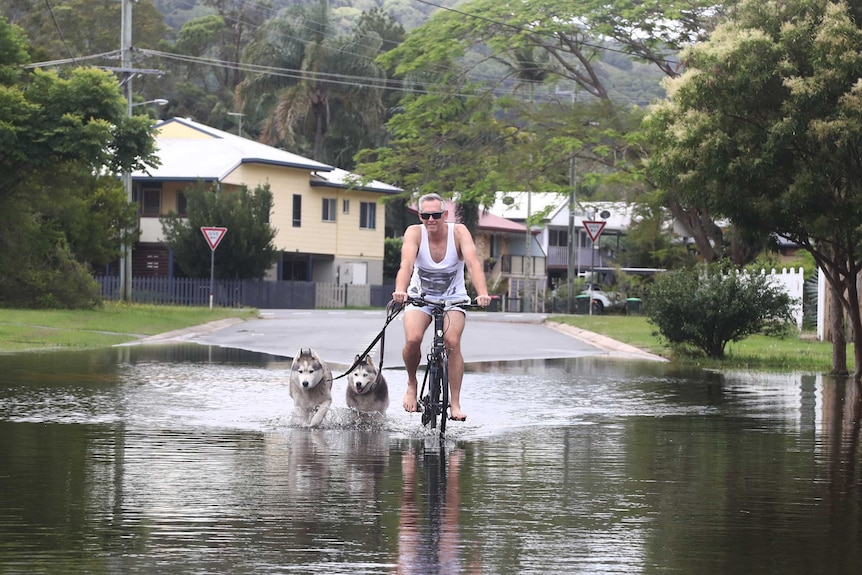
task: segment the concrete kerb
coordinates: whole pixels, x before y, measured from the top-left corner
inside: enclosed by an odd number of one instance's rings
[[[668,361],[667,359],[643,350],[634,346],[620,342],[611,338],[573,326],[549,321],[543,323],[550,328],[590,344],[606,351],[612,355],[637,359],[645,359],[664,362]]]
[[[245,321],[243,318],[228,318],[172,331],[146,337],[136,341],[126,343],[121,345],[131,345],[153,343],[160,343],[172,341],[182,341],[189,340],[201,335],[224,329]]]

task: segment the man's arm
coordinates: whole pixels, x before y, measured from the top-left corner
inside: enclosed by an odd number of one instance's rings
[[[420,225],[410,225],[405,232],[402,245],[400,267],[396,276],[395,289],[393,293],[393,301],[402,303],[406,301],[407,295],[407,288],[413,273],[413,269],[418,252],[421,235]]]
[[[485,275],[482,264],[479,260],[477,255],[474,241],[470,232],[463,224],[458,224],[456,228],[456,235],[457,247],[466,265],[470,280],[477,293],[476,303],[484,308],[491,303],[491,299],[488,293]]]

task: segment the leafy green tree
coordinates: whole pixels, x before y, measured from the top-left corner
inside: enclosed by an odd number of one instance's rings
[[[848,317],[854,334],[855,378],[862,379],[862,331],[858,279],[862,266],[862,139],[862,92],[859,81],[862,70],[862,31],[847,5],[823,0],[776,3],[743,2],[727,24],[717,29],[710,40],[685,51],[686,73],[668,84],[670,97],[651,113],[645,124],[653,151],[649,164],[649,175],[678,203],[714,217],[727,217],[740,232],[756,236],[775,234],[789,238],[811,253]],[[846,359],[839,349],[833,357],[833,373],[847,373]],[[842,314],[833,314],[833,333],[843,333]],[[843,348],[843,341],[835,340],[834,347]]]
[[[708,28],[715,13],[715,4],[704,1],[644,3],[546,0],[524,3],[495,0],[472,0],[453,10],[439,10],[428,23],[412,31],[402,45],[381,57],[382,64],[394,67],[407,86],[416,86],[415,95],[403,103],[400,114],[387,123],[391,136],[386,147],[364,151],[359,158],[360,173],[394,182],[410,193],[453,191],[480,204],[490,203],[493,193],[501,189],[568,192],[570,166],[576,162],[580,182],[615,174],[612,186],[638,192],[641,188],[638,163],[645,150],[635,134],[638,116],[615,101],[600,64],[602,53],[611,50],[651,64],[666,74],[676,74],[675,50]],[[558,87],[568,90],[572,97],[561,98],[553,92]]]
[[[765,274],[741,275],[725,264],[713,263],[666,273],[656,277],[654,282],[646,288],[644,311],[651,323],[657,326],[660,334],[672,344],[679,345],[688,344],[702,351],[710,358],[719,359],[724,357],[726,345],[757,333],[772,335],[784,333],[792,319],[790,297]]]
[[[626,235],[623,239],[623,248],[626,267],[640,267],[674,269],[687,265],[693,264],[692,257],[683,243],[673,241],[673,237],[666,228],[668,220],[667,211],[659,207],[653,207],[643,202],[635,210],[635,217],[629,227]]]
[[[394,282],[395,278],[400,267],[401,253],[403,242],[401,237],[392,237],[384,239],[384,268],[383,273],[384,279]]]
[[[272,194],[268,184],[249,192],[245,186],[238,192],[216,193],[202,184],[187,191],[187,218],[172,212],[162,220],[162,226],[166,244],[174,253],[175,261],[187,276],[200,278],[209,277],[211,269],[211,250],[201,232],[200,227],[225,227],[229,229],[219,244],[215,259],[214,276],[221,279],[261,279],[276,262],[279,257],[273,243],[277,231],[268,224],[272,206]]]
[[[8,17],[17,16],[16,24],[25,30],[34,51],[34,59],[38,61],[66,58],[76,58],[115,51],[119,48],[121,4],[118,0],[51,0],[49,11],[46,2],[31,0],[27,2],[4,2],[0,13]],[[142,48],[154,48],[168,32],[162,18],[151,0],[141,0],[134,3],[134,20],[133,41],[135,46]]]
[[[168,72],[163,78],[147,80],[148,93],[169,99],[168,111],[175,115],[194,117],[199,121],[221,129],[233,131],[237,126],[237,118],[228,114],[235,111],[234,104],[235,90],[244,77],[240,64],[243,52],[256,35],[258,30],[274,13],[271,3],[251,0],[201,0],[201,4],[210,8],[213,12],[195,17],[184,23],[176,36],[175,42],[162,41],[162,49],[175,55],[164,57],[159,65]],[[247,133],[255,123],[247,121],[242,125]],[[201,59],[212,61],[213,65],[204,64]],[[184,56],[194,57],[190,63]]]
[[[127,205],[118,173],[155,164],[150,120],[141,117],[129,118],[115,78],[107,72],[79,67],[63,74],[41,71],[23,72],[19,66],[27,61],[27,44],[22,30],[0,18],[0,125],[0,243],[0,301],[2,305],[36,307],[75,307],[95,304],[95,285],[89,274],[89,263],[103,264],[118,257],[123,232],[134,223],[135,207]]]

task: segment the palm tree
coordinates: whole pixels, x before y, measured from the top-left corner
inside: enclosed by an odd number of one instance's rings
[[[386,73],[373,61],[381,49],[381,36],[374,34],[355,34],[349,37],[337,37],[333,30],[327,0],[308,6],[295,6],[264,28],[260,37],[248,47],[243,58],[248,63],[271,66],[279,69],[247,77],[238,87],[237,98],[242,110],[262,99],[268,107],[259,139],[270,145],[290,147],[293,151],[310,155],[313,159],[331,163],[337,159],[344,167],[353,156],[344,149],[356,151],[366,146],[365,135],[378,132],[383,116],[382,96]],[[326,140],[330,134],[337,136],[332,143]],[[333,130],[335,120],[339,129]]]

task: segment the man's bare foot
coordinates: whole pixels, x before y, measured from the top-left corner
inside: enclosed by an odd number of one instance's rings
[[[417,412],[417,384],[408,382],[407,387],[407,391],[404,397],[403,402],[403,406],[406,412]]]
[[[466,421],[467,415],[461,411],[460,406],[452,404],[450,406],[450,419],[456,421]]]

